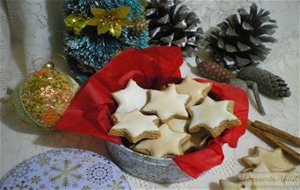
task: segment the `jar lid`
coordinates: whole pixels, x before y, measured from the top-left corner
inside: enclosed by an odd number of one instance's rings
[[[77,149],[65,148],[67,149],[56,149],[45,152],[32,157],[20,163],[7,173],[3,177],[0,181],[0,189],[75,189],[85,190],[96,189],[130,189],[129,185],[119,168],[114,163],[99,155],[93,152]]]

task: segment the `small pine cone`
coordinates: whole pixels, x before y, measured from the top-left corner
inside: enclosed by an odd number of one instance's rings
[[[267,96],[274,98],[278,98],[289,97],[291,94],[290,90],[285,81],[280,77],[266,70],[258,68],[254,66],[248,66],[250,67],[246,67],[240,71],[238,77],[244,80],[247,80],[256,82],[258,86],[259,91]]]
[[[223,67],[219,64],[215,62],[211,61],[204,61],[200,62],[197,62],[197,68],[199,75],[207,78],[213,80],[220,82],[228,83],[230,80],[234,78],[233,74],[227,69]]]

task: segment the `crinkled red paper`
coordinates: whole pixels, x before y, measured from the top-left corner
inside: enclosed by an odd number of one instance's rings
[[[181,81],[181,74],[179,69],[183,62],[181,49],[176,47],[152,47],[141,50],[136,50],[130,49],[122,53],[113,59],[106,66],[91,77],[75,96],[66,112],[54,128],[57,130],[93,135],[105,140],[120,144],[121,142],[120,138],[108,135],[108,132],[112,125],[110,117],[114,112],[117,106],[112,97],[111,93],[125,88],[129,79],[135,80],[141,87],[150,89],[160,89],[165,85],[172,83],[177,83]],[[222,150],[222,144],[226,143],[233,148],[237,146],[238,139],[245,133],[248,115],[248,98],[245,92],[237,88],[227,85],[214,82],[210,95],[219,100],[231,100],[235,101],[234,114],[241,120],[242,124],[238,126],[227,129],[222,135],[209,142],[207,147],[196,152],[173,158],[176,164],[187,174],[196,178],[202,173],[222,163],[224,156]],[[202,79],[195,79],[198,81],[207,81]]]

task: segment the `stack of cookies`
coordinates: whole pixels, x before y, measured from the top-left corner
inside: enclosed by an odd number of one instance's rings
[[[208,94],[213,84],[209,82],[201,83],[196,81],[187,76],[180,84],[171,84],[163,90],[144,89],[139,86],[134,80],[130,80],[126,88],[111,94],[119,105],[116,111],[112,116],[113,126],[108,133],[111,135],[125,137],[130,143],[130,147],[135,151],[148,155],[156,157],[172,157],[196,150],[204,147],[208,138],[219,136],[225,129],[233,126],[240,125],[239,119],[233,114],[234,102],[230,100],[216,101],[209,97]]]

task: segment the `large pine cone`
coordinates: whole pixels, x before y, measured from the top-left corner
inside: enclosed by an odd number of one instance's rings
[[[291,94],[290,90],[285,81],[280,77],[266,70],[258,68],[254,66],[248,66],[250,67],[246,67],[240,71],[238,77],[244,80],[247,80],[256,82],[258,86],[259,91],[264,94],[270,97],[274,98],[278,98],[289,97]]]
[[[145,0],[149,4],[146,8],[146,18],[149,22],[149,38],[150,36],[149,44],[152,45],[175,46],[178,46],[182,48],[184,55],[189,56],[193,55],[200,47],[203,33],[203,29],[198,26],[200,24],[200,20],[195,13],[189,10],[187,6],[182,4],[180,0]]]
[[[270,12],[263,9],[258,9],[257,5],[253,3],[250,8],[250,14],[244,9],[242,8],[238,10],[239,15],[235,14],[227,17],[225,21],[217,25],[218,29],[211,32],[211,34],[204,40],[207,42],[207,46],[215,57],[216,61],[222,63],[226,67],[233,70],[242,68],[246,66],[253,65],[257,65],[259,61],[263,61],[269,53],[271,49],[267,48],[264,44],[266,42],[276,42],[275,38],[271,37],[277,27],[276,21],[269,17]]]

